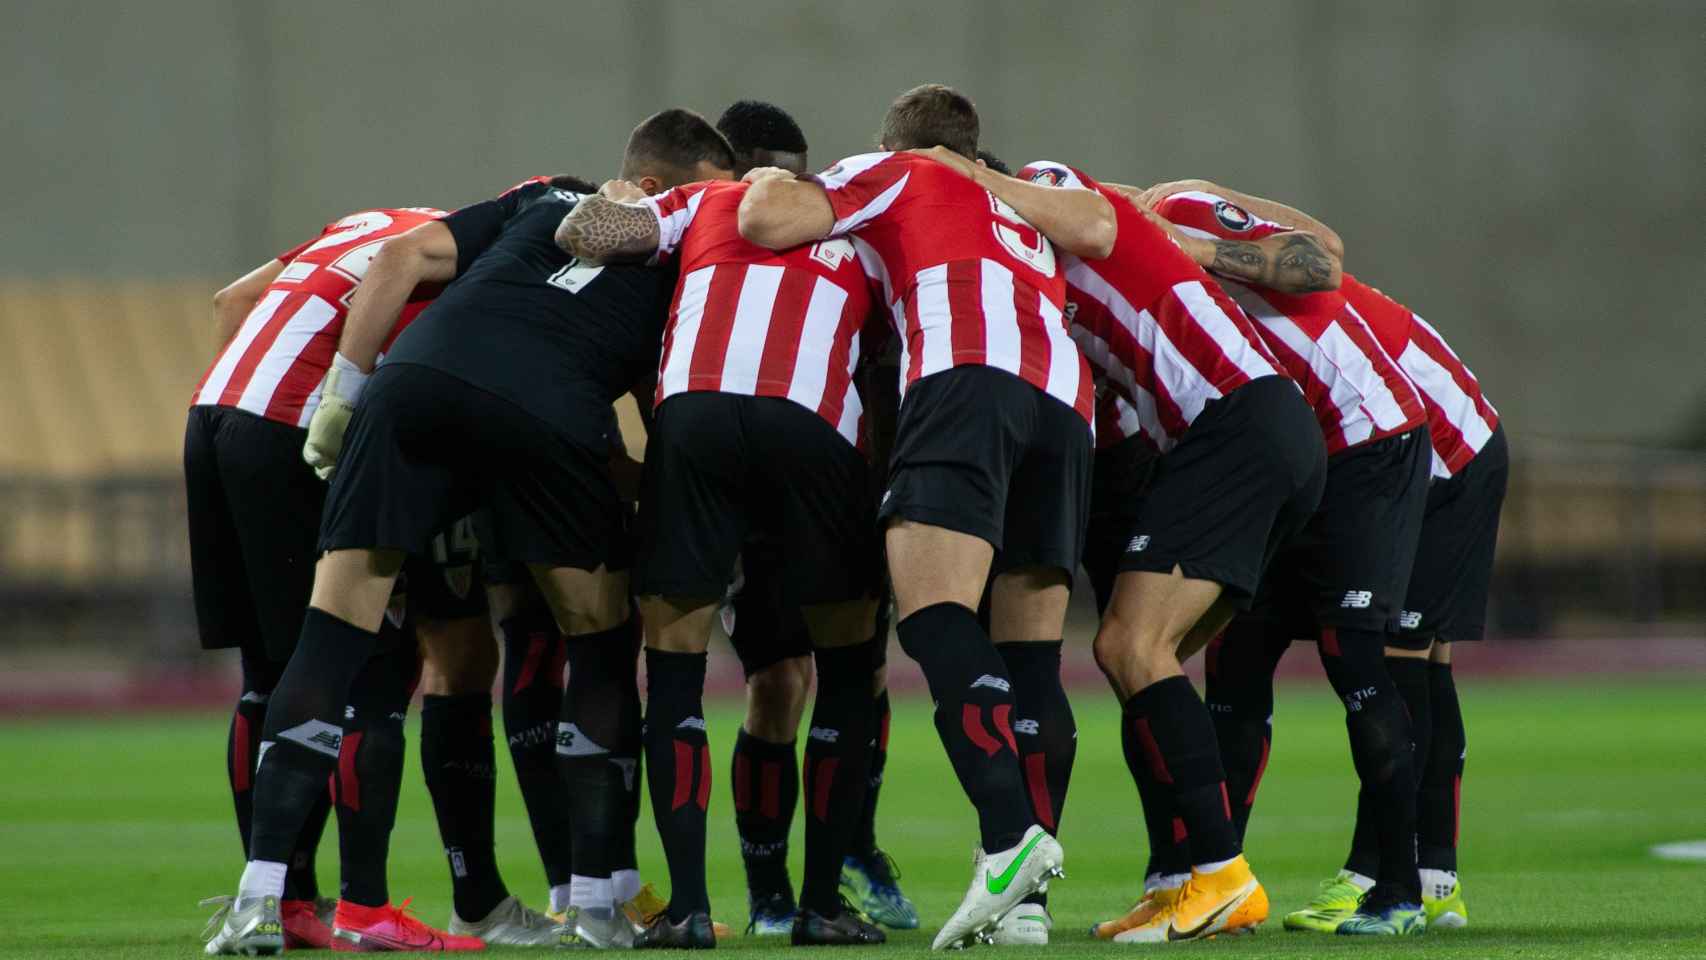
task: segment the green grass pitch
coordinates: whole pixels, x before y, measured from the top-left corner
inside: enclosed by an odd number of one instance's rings
[[[1339,863],[1348,840],[1353,784],[1338,704],[1323,684],[1282,688],[1274,753],[1250,835],[1249,855],[1272,897],[1276,916],[1257,937],[1150,949],[1112,946],[1087,939],[1088,924],[1124,910],[1139,887],[1145,849],[1135,794],[1120,757],[1114,704],[1099,688],[1077,691],[1080,753],[1064,827],[1068,877],[1054,888],[1054,956],[1105,956],[1145,949],[1243,957],[1444,955],[1475,958],[1706,957],[1706,864],[1662,862],[1647,853],[1655,842],[1706,838],[1706,683],[1699,677],[1650,682],[1486,682],[1465,685],[1470,748],[1464,799],[1462,865],[1472,927],[1397,943],[1341,940],[1279,931],[1278,914],[1299,905]],[[188,958],[200,953],[198,898],[232,892],[241,864],[222,771],[225,717],[13,721],[0,723],[0,957]],[[971,816],[935,740],[923,698],[898,702],[878,837],[897,858],[926,929],[893,937],[887,954],[925,954],[930,934],[963,893],[974,832]],[[395,901],[412,895],[422,917],[443,924],[449,912],[449,880],[416,760],[410,759],[390,870]],[[544,882],[506,759],[502,761],[497,838],[507,883],[535,906],[543,899]],[[726,782],[719,772],[711,811],[710,866],[714,906],[720,918],[743,927],[745,902]],[[738,723],[738,705],[722,701],[710,709],[712,743],[722,770]],[[324,890],[336,890],[335,838],[329,829],[320,867]],[[646,836],[640,856],[649,879],[664,877],[655,837]],[[722,946],[751,955],[788,949],[782,944],[739,938]],[[794,845],[796,882],[800,842],[797,824]]]

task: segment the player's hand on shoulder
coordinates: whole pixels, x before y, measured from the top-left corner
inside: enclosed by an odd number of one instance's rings
[[[971,178],[975,177],[979,164],[944,146],[938,146],[911,149],[906,152],[924,157],[951,168],[962,175]]]
[[[777,167],[755,167],[747,172],[741,179],[744,183],[752,184],[767,180],[795,179],[795,175],[791,171]]]
[[[1168,197],[1179,193],[1190,192],[1216,192],[1219,188],[1212,182],[1200,179],[1188,179],[1155,184],[1140,193],[1139,202],[1141,207],[1153,207]]]
[[[599,189],[599,195],[615,202],[634,203],[644,200],[646,195],[640,187],[628,181],[620,179],[613,179],[605,182]]]

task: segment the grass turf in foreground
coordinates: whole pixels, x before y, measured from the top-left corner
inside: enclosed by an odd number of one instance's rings
[[[1063,821],[1068,877],[1054,887],[1054,956],[1072,957],[1160,949],[1242,957],[1443,955],[1484,958],[1706,957],[1706,865],[1658,861],[1646,852],[1653,843],[1706,837],[1706,680],[1691,678],[1651,682],[1474,684],[1463,691],[1470,735],[1461,860],[1473,927],[1396,943],[1282,933],[1277,917],[1300,905],[1339,864],[1348,841],[1354,789],[1338,703],[1323,685],[1282,689],[1276,719],[1276,745],[1250,835],[1249,854],[1274,903],[1275,916],[1258,937],[1151,949],[1089,941],[1087,925],[1123,911],[1140,887],[1145,845],[1134,791],[1119,755],[1116,707],[1104,691],[1086,688],[1076,695],[1081,744],[1070,803]],[[241,861],[222,771],[226,718],[202,717],[0,722],[0,957],[186,958],[200,952],[201,897],[233,892]],[[918,903],[925,929],[893,936],[887,954],[921,954],[967,884],[974,823],[934,737],[927,700],[898,701],[878,835],[904,870],[903,886]],[[423,919],[442,925],[450,909],[448,876],[417,764],[410,760],[390,867],[394,901],[412,895]],[[498,846],[508,885],[533,905],[543,900],[544,880],[506,760],[500,759]],[[725,921],[744,927],[745,899],[726,781],[720,774],[713,796],[709,850],[714,908]],[[725,765],[740,713],[725,702],[708,711],[717,764]],[[642,866],[651,879],[665,876],[655,835],[643,828]],[[330,829],[320,860],[325,890],[336,890],[336,842]],[[751,954],[789,949],[782,943],[739,938],[721,947]],[[797,882],[800,841],[796,824],[794,857]]]

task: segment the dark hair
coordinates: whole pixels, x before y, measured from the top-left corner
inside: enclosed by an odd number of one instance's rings
[[[772,152],[807,153],[808,147],[804,134],[792,116],[780,107],[770,103],[753,100],[740,100],[728,107],[716,123],[716,127],[727,139],[737,155],[749,156],[756,150],[767,150]]]
[[[1013,172],[1007,164],[989,150],[984,149],[977,152],[976,158],[982,161],[987,168],[1004,175],[1011,176]]]
[[[885,117],[880,137],[881,146],[890,150],[903,150],[941,145],[970,159],[976,156],[979,136],[979,121],[975,106],[969,98],[951,87],[939,84],[925,84],[906,91],[894,100]]]
[[[700,115],[690,110],[675,107],[655,114],[635,126],[626,146],[622,167],[623,179],[634,180],[646,175],[656,175],[677,184],[696,179],[699,162],[706,162],[722,170],[733,171],[735,160],[733,151],[725,137]]]
[[[550,186],[580,194],[590,194],[597,193],[599,187],[590,181],[573,175],[556,175],[549,179]]]

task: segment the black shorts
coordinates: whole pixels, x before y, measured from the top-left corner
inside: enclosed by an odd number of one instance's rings
[[[965,365],[930,375],[911,384],[902,401],[880,520],[905,519],[977,536],[995,546],[1001,567],[1046,566],[1074,571],[1082,556],[1090,493],[1092,437],[1088,423],[1072,408],[1010,373],[982,365]]]
[[[1321,628],[1352,629],[1395,634],[1405,593],[1408,587],[1426,504],[1432,452],[1426,427],[1356,446],[1329,457],[1325,490],[1318,509],[1298,534],[1281,545],[1249,616],[1264,619],[1293,638],[1314,638]]]
[[[1500,515],[1507,488],[1509,457],[1505,435],[1500,424],[1481,449],[1455,476],[1434,481],[1430,488],[1416,556],[1404,604],[1396,646],[1412,649],[1426,649],[1436,639],[1449,642],[1482,640]]]
[[[786,399],[711,392],[690,392],[669,397],[656,410],[655,429],[648,440],[639,517],[634,587],[636,594],[721,599],[742,546],[758,536],[768,538],[780,547],[780,596],[792,606],[842,602],[872,595],[877,563],[867,463],[861,454],[816,413]]]
[[[1133,435],[1111,445],[1097,449],[1094,454],[1089,514],[1082,564],[1091,583],[1099,612],[1105,611],[1124,550],[1132,535],[1132,528],[1138,518],[1137,511],[1157,461],[1155,450],[1142,435]]]
[[[462,517],[435,536],[425,554],[411,555],[406,561],[393,593],[393,602],[401,601],[409,615],[438,621],[456,620],[485,616],[488,612],[482,569],[484,559],[472,517]]]
[[[747,678],[783,660],[812,655],[812,642],[799,606],[786,604],[782,595],[782,550],[778,544],[765,540],[750,540],[741,548],[741,575],[731,589],[723,611],[723,625]]]
[[[184,462],[193,592],[201,643],[204,649],[241,647],[278,664],[287,661],[295,648],[312,589],[317,553],[315,541],[327,489],[301,457],[307,431],[231,407],[198,405],[190,410],[186,426]]]
[[[1176,566],[1187,577],[1220,583],[1234,605],[1249,606],[1278,548],[1305,526],[1320,503],[1328,472],[1324,441],[1313,413],[1299,388],[1288,378],[1274,376],[1255,379],[1208,403],[1170,451],[1160,456],[1146,492],[1141,496],[1118,569],[1169,574]]]
[[[417,554],[428,551],[434,535],[481,506],[487,507],[507,560],[584,569],[620,565],[623,540],[621,503],[608,471],[607,450],[586,447],[516,404],[433,368],[400,363],[381,365],[369,383],[350,422],[342,456],[332,483],[321,528],[320,549],[387,548]],[[587,417],[605,418],[604,405],[588,403]]]

